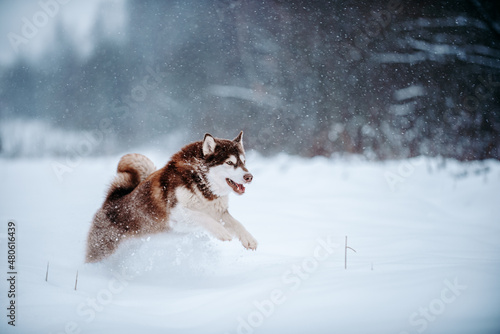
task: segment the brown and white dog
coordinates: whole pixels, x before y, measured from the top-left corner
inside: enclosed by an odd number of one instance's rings
[[[117,175],[112,182],[103,205],[95,215],[88,236],[87,245],[86,262],[97,262],[113,253],[121,241],[128,237],[170,231],[173,221],[188,221],[198,224],[215,237],[223,241],[231,240],[233,236],[237,236],[245,248],[255,250],[258,243],[251,234],[234,218],[228,213],[228,196],[232,191],[240,195],[245,192],[244,184],[251,182],[253,177],[245,166],[245,154],[242,141],[243,131],[234,140],[218,139],[207,133],[202,141],[191,143],[172,156],[171,160],[162,168],[157,171],[151,160],[140,154],[128,154],[122,157],[118,164]]]

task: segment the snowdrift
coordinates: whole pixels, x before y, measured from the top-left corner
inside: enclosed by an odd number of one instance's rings
[[[266,159],[251,153],[246,160],[255,180],[243,196],[230,198],[230,210],[260,242],[256,252],[246,251],[237,240],[224,243],[213,239],[201,231],[181,231],[129,240],[110,258],[98,264],[83,264],[86,235],[93,215],[102,202],[106,187],[113,175],[119,156],[84,159],[61,174],[54,170],[55,160],[44,158],[32,160],[0,160],[0,210],[3,277],[7,276],[8,221],[16,224],[15,298],[6,298],[11,284],[4,278],[1,286],[3,314],[0,329],[2,333],[351,333],[414,333],[465,334],[498,333],[500,329],[500,292],[498,280],[500,272],[500,205],[500,163],[493,161],[463,163],[447,160],[425,158],[379,163],[354,158],[304,159],[287,156]],[[151,150],[143,153],[151,157],[157,166],[165,164],[169,156]],[[15,300],[15,327],[8,324],[9,300]]]

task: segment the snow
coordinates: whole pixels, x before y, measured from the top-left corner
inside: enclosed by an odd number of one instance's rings
[[[374,53],[371,58],[375,61],[381,63],[404,63],[415,64],[427,60],[427,55],[423,52],[415,52],[411,54],[389,53]]]
[[[82,131],[66,130],[52,125],[45,121],[37,119],[11,119],[0,122],[0,136],[1,150],[0,155],[7,157],[39,157],[45,155],[79,155],[84,156],[101,151],[107,146],[113,145],[113,139],[110,133],[103,133],[102,129],[93,131]],[[106,134],[108,143],[106,144],[102,138]]]
[[[93,214],[101,204],[105,190],[113,175],[119,156],[84,159],[61,179],[53,171],[51,158],[0,160],[0,203],[2,271],[6,276],[7,221],[14,220],[17,226],[17,316],[15,329],[7,324],[5,300],[6,280],[1,280],[3,317],[0,326],[0,333],[368,333],[497,333],[500,328],[500,293],[498,277],[500,273],[500,205],[500,163],[496,161],[461,163],[451,160],[423,158],[377,163],[355,158],[305,159],[283,155],[272,158],[249,154],[246,162],[255,179],[243,196],[231,196],[230,210],[260,242],[257,251],[246,251],[237,240],[222,243],[202,233],[170,233],[129,240],[109,259],[99,264],[83,264],[85,239]],[[168,155],[144,151],[158,167],[166,162]],[[346,235],[349,245],[346,270],[344,264]],[[48,261],[50,265],[48,281],[44,281]],[[75,277],[78,270],[78,284],[75,292]]]
[[[228,97],[246,100],[259,104],[265,105],[276,108],[281,106],[281,100],[276,96],[260,91],[242,87],[233,86],[215,85],[211,85],[208,89],[209,93],[215,96],[222,97]]]
[[[415,108],[415,103],[413,102],[409,102],[411,103],[400,104],[390,105],[389,108],[389,112],[397,116],[404,116],[409,114],[413,112]]]
[[[425,94],[425,89],[423,86],[419,85],[412,85],[410,86],[405,88],[399,89],[394,92],[394,98],[399,101],[400,101],[420,96],[424,96]]]
[[[487,30],[488,28],[486,24],[482,21],[474,18],[461,16],[456,17],[436,18],[434,19],[420,18],[416,20],[406,22],[401,24],[401,27],[405,29],[414,29],[417,27],[433,28],[440,27],[472,27],[483,30]]]

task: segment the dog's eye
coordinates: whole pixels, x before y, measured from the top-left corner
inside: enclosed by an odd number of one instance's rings
[[[235,164],[231,161],[227,161],[226,164],[230,165],[230,166]]]

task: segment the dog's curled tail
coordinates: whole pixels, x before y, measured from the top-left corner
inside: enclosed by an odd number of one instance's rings
[[[107,199],[115,199],[123,196],[129,193],[151,174],[156,170],[156,168],[151,160],[142,154],[132,153],[123,156],[118,163],[117,171],[117,175],[113,180],[108,191]]]

